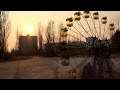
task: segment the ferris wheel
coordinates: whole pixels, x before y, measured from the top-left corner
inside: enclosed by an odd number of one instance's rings
[[[86,54],[86,58],[82,60],[82,61],[78,63],[74,61],[75,63],[74,67],[72,66],[72,68],[69,72],[75,80],[76,77],[79,77],[83,79],[89,79],[93,78],[98,79],[112,79],[115,77],[114,73],[119,71],[115,71],[115,67],[114,63],[115,61],[119,64],[120,64],[118,60],[114,57],[112,57],[111,50],[110,33],[114,31],[115,30],[115,26],[113,22],[112,23],[108,23],[108,21],[107,16],[103,17],[100,18],[99,12],[96,12],[92,13],[89,11],[84,11],[82,14],[80,11],[74,13],[74,17],[70,17],[66,19],[66,27],[62,29],[60,33],[61,39],[60,45],[59,45],[61,53],[62,53],[61,56],[61,64],[64,66],[68,66],[72,65],[70,61],[69,59],[72,58],[75,60],[75,55],[79,55],[82,53],[75,53],[83,50]],[[74,38],[78,40],[79,39],[75,36],[79,36],[83,38],[84,42],[83,47],[81,47],[81,43],[77,42],[77,45],[72,44],[72,46],[68,40],[67,36]],[[79,76],[79,71],[81,71],[81,73]],[[92,52],[91,54],[87,52]],[[74,49],[73,47],[74,45]],[[79,48],[81,49],[78,49]]]

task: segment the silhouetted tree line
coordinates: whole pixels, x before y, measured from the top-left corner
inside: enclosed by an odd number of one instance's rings
[[[39,55],[47,56],[51,57],[49,56],[56,56],[55,49],[54,51],[54,46],[60,42],[61,38],[60,37],[60,33],[59,35],[61,28],[62,30],[63,26],[62,22],[59,23],[58,32],[58,33],[56,36],[55,30],[54,26],[55,28],[55,22],[52,20],[50,20],[47,25],[46,30],[43,30],[43,28],[40,22],[38,25],[38,38],[39,48],[38,46]]]
[[[119,28],[120,24],[119,26],[120,22],[119,24],[120,20],[120,16],[116,16],[114,20],[115,20],[116,26],[117,29],[115,30],[113,35],[111,37],[111,42],[112,44],[111,45],[112,53],[120,53],[120,29]]]
[[[53,47],[55,43],[55,39],[54,28],[54,21],[49,21],[48,24],[46,31],[46,35],[45,33],[46,39],[45,50],[45,54],[48,56],[54,56],[54,54]]]
[[[120,30],[118,30],[120,29],[116,30],[115,34],[111,37],[111,41],[113,43],[111,45],[113,54],[114,53],[120,53]]]

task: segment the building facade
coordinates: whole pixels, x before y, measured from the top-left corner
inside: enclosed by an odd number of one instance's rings
[[[19,50],[21,55],[36,55],[38,51],[37,37],[38,36],[31,36],[27,35],[29,36],[20,36],[19,39]]]

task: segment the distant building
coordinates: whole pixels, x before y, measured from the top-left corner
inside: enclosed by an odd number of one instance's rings
[[[97,37],[89,37],[87,38],[86,39],[86,43],[85,47],[89,48],[93,47],[93,44],[99,40],[98,39]],[[97,44],[98,43],[96,43],[96,44]]]
[[[76,41],[72,42],[68,42],[68,44],[67,45],[72,47],[75,48],[75,47],[78,48],[83,48],[85,44],[85,42],[83,41]]]
[[[32,36],[26,35],[28,36],[20,36],[19,39],[19,46],[20,54],[23,55],[33,55],[37,54],[38,48],[37,40],[37,36]]]

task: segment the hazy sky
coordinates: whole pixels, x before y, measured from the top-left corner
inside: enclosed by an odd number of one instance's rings
[[[23,35],[27,35],[29,33],[27,32],[26,32],[25,28],[28,24],[29,25],[33,27],[33,29],[32,33],[29,34],[33,35],[38,34],[34,32],[37,30],[37,24],[40,22],[41,23],[43,27],[47,27],[46,26],[49,20],[54,20],[55,22],[55,27],[57,28],[57,25],[61,22],[63,22],[64,25],[65,23],[66,18],[71,17],[73,16],[76,11],[10,11],[9,14],[9,18],[12,26],[11,27],[11,31],[10,36],[8,41],[9,45],[9,49],[14,48],[15,42],[15,35],[17,27],[18,27],[20,31],[21,31]],[[99,10],[100,14],[101,17],[106,16],[108,17],[108,21],[112,21],[110,20],[116,16],[120,16],[120,12],[118,11],[100,11]],[[59,29],[54,29],[57,31]],[[91,11],[94,12],[96,11]]]

